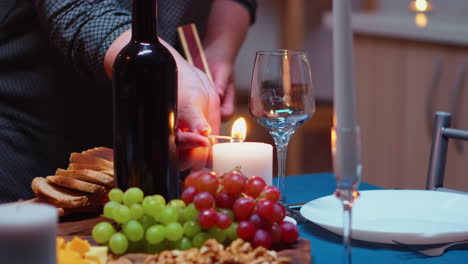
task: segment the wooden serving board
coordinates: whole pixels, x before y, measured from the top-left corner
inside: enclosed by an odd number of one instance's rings
[[[58,224],[57,236],[63,236],[67,240],[71,240],[74,236],[78,236],[89,241],[91,244],[96,245],[91,236],[92,229],[98,222],[109,221],[103,217],[93,217],[85,219],[72,221],[65,221]],[[310,241],[305,239],[300,238],[297,242],[284,249],[277,252],[281,256],[292,258],[292,263],[297,264],[310,264],[311,260]],[[112,259],[107,263],[112,264],[142,264],[148,254],[133,254],[127,254],[119,258]]]

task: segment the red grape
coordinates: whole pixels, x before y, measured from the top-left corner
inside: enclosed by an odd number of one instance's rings
[[[245,193],[248,195],[254,197],[252,198],[257,198],[260,194],[266,185],[265,181],[260,177],[256,176],[252,176],[247,182],[245,189]]]
[[[184,187],[186,188],[190,186],[196,187],[197,182],[199,177],[203,171],[194,171],[196,172],[192,172],[185,178],[184,183]]]
[[[252,223],[253,223],[256,228],[262,228],[264,225],[264,221],[257,213],[253,213],[249,218],[248,221]]]
[[[228,209],[232,208],[233,205],[236,199],[236,198],[230,195],[226,192],[224,191],[220,191],[216,196],[216,206],[219,208],[224,208]]]
[[[270,235],[267,231],[260,229],[258,230],[257,230],[255,234],[252,242],[254,247],[262,246],[267,249],[269,249],[270,248],[272,244],[272,240]]]
[[[219,184],[218,179],[216,175],[216,173],[208,171],[204,171],[198,176],[197,181],[195,184],[196,187],[199,192],[208,192],[212,194],[213,195],[215,195]]]
[[[226,214],[218,212],[217,215],[217,219],[216,224],[218,228],[223,229],[223,230],[228,228],[231,225],[232,221],[230,217]]]
[[[195,195],[193,202],[196,208],[199,210],[211,208],[214,206],[214,199],[212,195],[210,193],[206,192],[202,192]]]
[[[233,205],[233,211],[237,221],[247,220],[253,212],[255,207],[255,202],[253,198],[248,196],[246,197],[241,197],[236,200]]]
[[[280,244],[282,239],[282,235],[281,228],[278,223],[274,223],[271,227],[270,231],[269,231],[272,241],[273,244]]]
[[[210,228],[214,226],[216,224],[217,220],[217,212],[212,208],[208,208],[210,209],[205,209],[201,211],[198,217],[198,222],[201,227],[206,228]]]
[[[272,216],[272,222],[278,223],[282,221],[284,218],[286,214],[286,210],[284,206],[282,204],[276,203],[274,204],[274,208]]]
[[[274,222],[273,215],[274,211],[274,207],[275,203],[270,200],[264,198],[257,202],[257,210],[259,215],[264,219],[270,222]]]
[[[229,194],[235,196],[239,195],[244,191],[245,185],[245,178],[240,172],[234,171],[232,171],[226,174],[225,173],[222,183],[224,187],[224,190]]]
[[[247,221],[242,221],[238,223],[237,231],[237,235],[241,238],[247,241],[251,241],[252,240],[256,232],[256,230],[255,226],[251,223]]]
[[[280,225],[282,236],[282,241],[286,243],[291,243],[295,242],[298,238],[299,236],[299,232],[297,228],[297,226],[292,223],[287,221],[283,221]]]
[[[191,186],[188,186],[183,192],[181,196],[181,198],[187,205],[191,203],[193,203],[192,202],[194,198],[197,193],[197,189],[195,187]]]
[[[279,190],[277,187],[273,186],[268,186],[261,192],[260,197],[261,197],[265,198],[274,202],[277,202],[280,198],[281,195]]]

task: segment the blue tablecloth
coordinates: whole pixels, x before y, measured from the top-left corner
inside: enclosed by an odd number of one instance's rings
[[[415,264],[443,264],[447,263],[454,264],[468,263],[468,250],[452,250],[439,257],[426,257],[420,254],[411,252],[398,246],[376,243],[353,240],[352,243],[353,263],[361,264],[365,263],[380,264],[394,263]],[[315,264],[319,264],[342,263],[343,255],[342,237],[331,232],[311,222],[299,226],[300,236],[311,241],[312,261]],[[330,173],[317,173],[304,175],[286,177],[286,189],[285,193],[289,203],[297,203],[309,201],[332,194],[335,189],[334,176]],[[361,182],[359,190],[365,190],[380,189],[378,187]]]

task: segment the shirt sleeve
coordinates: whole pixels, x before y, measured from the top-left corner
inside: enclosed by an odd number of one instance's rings
[[[232,0],[242,5],[246,8],[249,13],[250,17],[250,23],[251,25],[255,23],[256,18],[257,2],[256,0]]]
[[[44,24],[50,40],[53,45],[69,60],[78,71],[94,77],[98,79],[106,79],[103,67],[104,55],[111,44],[118,36],[131,27],[131,14],[129,10],[124,9],[114,0],[34,0],[37,11],[42,24]]]

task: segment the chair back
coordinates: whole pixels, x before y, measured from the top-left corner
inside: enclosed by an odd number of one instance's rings
[[[432,144],[429,165],[428,176],[426,185],[426,189],[431,190],[435,190],[443,188],[444,175],[446,163],[448,143],[450,138],[461,140],[468,140],[468,131],[454,128],[450,128],[451,118],[451,114],[446,112],[436,112],[434,126]]]

